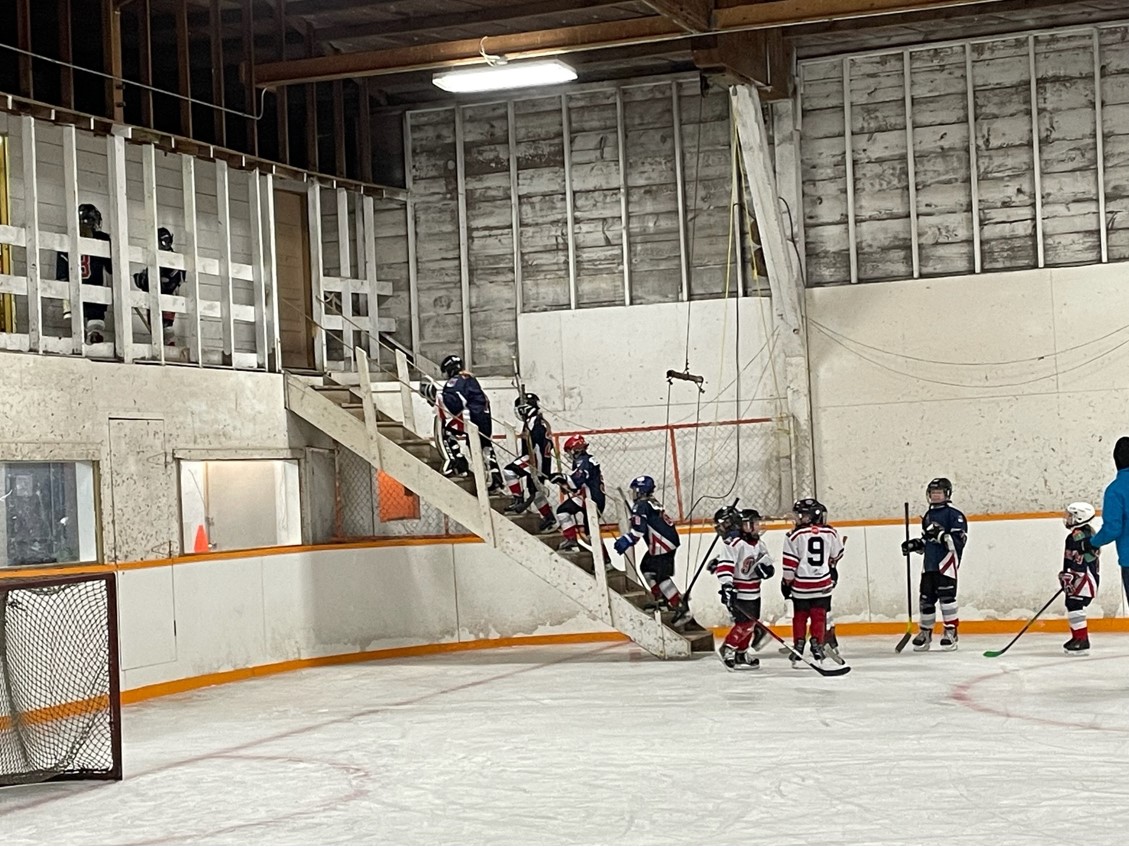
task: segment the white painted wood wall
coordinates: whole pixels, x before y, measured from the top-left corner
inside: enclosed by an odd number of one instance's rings
[[[1036,32],[801,62],[802,158],[808,283],[817,285],[1085,264],[1129,260],[1129,25],[1111,25]]]

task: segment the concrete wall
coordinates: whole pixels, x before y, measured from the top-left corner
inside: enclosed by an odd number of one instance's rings
[[[604,627],[585,618],[574,604],[482,544],[433,545],[310,551],[129,570],[119,573],[122,656],[125,688],[292,659],[354,653],[394,647],[540,634],[604,631]],[[961,620],[1026,619],[1056,592],[1064,530],[1057,520],[973,522],[961,578]],[[905,618],[905,566],[898,549],[903,531],[899,525],[842,528],[848,540],[833,608],[838,622],[899,621]],[[717,582],[704,571],[692,595],[697,620],[712,627],[725,625],[729,618],[717,599]],[[1116,566],[1106,565],[1105,581],[1090,613],[1093,618],[1125,615]],[[689,561],[696,566],[706,552],[709,535],[685,537],[676,578],[685,586]],[[787,621],[787,608],[772,579],[764,592],[764,618],[777,623]],[[783,531],[771,531],[766,539],[778,563]],[[1063,617],[1061,603],[1047,617]]]

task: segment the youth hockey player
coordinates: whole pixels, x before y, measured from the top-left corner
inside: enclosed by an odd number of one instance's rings
[[[552,511],[535,474],[540,478],[548,478],[552,471],[552,457],[550,441],[550,430],[540,409],[538,395],[531,393],[523,393],[515,401],[515,413],[523,425],[519,438],[519,456],[503,468],[503,477],[513,498],[511,504],[505,509],[505,513],[518,514],[525,512],[531,502],[543,518],[538,530],[543,532],[557,525]],[[523,492],[523,483],[528,492]]]
[[[463,426],[461,418],[451,416],[446,410],[443,404],[442,396],[433,382],[425,381],[421,386],[421,393],[424,398],[435,410],[434,431],[434,441],[443,458],[442,473],[446,477],[465,476],[469,470],[469,464],[462,452],[459,441],[463,438]]]
[[[568,551],[579,549],[578,537],[581,527],[587,528],[585,505],[586,499],[592,497],[598,512],[602,513],[606,502],[601,469],[598,461],[588,453],[588,444],[582,435],[572,435],[562,445],[572,461],[570,474],[552,474],[551,481],[569,494],[556,510],[556,516],[565,536],[558,549]]]
[[[770,637],[759,621],[761,609],[761,581],[772,577],[775,571],[770,554],[760,537],[759,514],[755,509],[744,509],[739,512],[732,506],[726,506],[716,512],[714,518],[715,528],[722,541],[722,551],[709,568],[717,577],[721,587],[719,595],[735,622],[720,648],[720,658],[728,670],[759,667],[759,659],[748,655],[750,646],[758,651]]]
[[[1099,583],[1099,560],[1100,548],[1095,548],[1091,542],[1094,532],[1090,524],[1095,515],[1095,509],[1090,503],[1076,502],[1066,506],[1064,522],[1068,532],[1065,542],[1063,569],[1059,574],[1059,580],[1064,590],[1068,621],[1072,636],[1063,646],[1066,653],[1075,655],[1086,654],[1090,647],[1085,610],[1096,594]]]
[[[670,625],[675,625],[689,617],[689,609],[683,604],[681,595],[673,580],[675,565],[675,552],[680,543],[676,528],[654,496],[655,482],[650,476],[645,475],[634,478],[630,484],[633,497],[629,530],[615,542],[614,550],[622,556],[641,538],[644,542],[644,553],[638,568],[647,580],[653,597],[668,609],[676,611]]]
[[[461,415],[464,409],[468,409],[470,418],[479,431],[482,448],[491,480],[489,490],[493,493],[503,491],[502,476],[495,454],[492,438],[492,423],[489,400],[475,376],[464,369],[462,357],[451,354],[442,360],[441,369],[447,378],[442,391],[443,405],[452,418]]]
[[[107,257],[84,255],[80,255],[81,283],[85,285],[112,286],[112,261]],[[85,342],[90,345],[104,342],[106,305],[97,303],[82,303],[85,328]],[[100,212],[93,204],[85,203],[78,207],[79,232],[82,237],[111,242],[110,235],[102,231],[102,217]],[[58,252],[56,260],[56,280],[68,280],[70,271],[69,254]],[[65,308],[63,317],[69,319],[69,311]]]
[[[943,650],[957,650],[959,620],[957,598],[957,581],[959,566],[967,539],[967,520],[963,513],[951,505],[952,483],[946,478],[935,478],[927,484],[928,509],[922,517],[922,537],[901,542],[902,553],[922,553],[924,558],[919,593],[919,632],[912,641],[915,652],[929,651],[936,618],[936,608],[939,601],[944,627],[940,645]]]
[[[185,271],[166,267],[159,267],[160,283],[160,293],[166,295],[176,295],[185,278]],[[162,315],[163,339],[165,345],[172,346],[176,344],[176,339],[173,327],[175,316],[174,312],[164,311]],[[171,231],[164,227],[160,227],[157,232],[159,251],[173,252],[173,237]],[[149,277],[147,268],[133,275],[134,282],[140,290],[149,292]]]
[[[837,531],[826,523],[827,510],[817,499],[805,498],[794,503],[795,523],[794,528],[785,539],[782,556],[782,594],[793,602],[793,645],[796,653],[802,654],[810,620],[812,659],[820,664],[825,656],[826,621],[834,582],[832,574],[843,554],[843,547]],[[800,659],[793,655],[792,662],[794,666],[800,664]]]

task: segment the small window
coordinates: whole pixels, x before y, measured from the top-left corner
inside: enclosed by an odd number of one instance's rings
[[[297,460],[242,460],[186,461],[180,461],[180,489],[182,532],[182,551],[188,554],[301,544],[301,520]]]
[[[0,462],[0,560],[6,566],[21,566],[94,562],[98,559],[93,462]]]

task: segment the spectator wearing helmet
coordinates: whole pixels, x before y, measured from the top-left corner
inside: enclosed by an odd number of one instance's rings
[[[160,282],[160,294],[165,295],[176,295],[185,279],[185,271],[161,266],[159,270]],[[162,311],[163,340],[165,345],[173,346],[177,343],[174,328],[175,313],[170,311]],[[163,252],[173,252],[173,237],[171,231],[164,227],[160,227],[157,232],[158,249]],[[148,267],[133,275],[133,279],[138,289],[149,292],[149,280]]]
[[[605,495],[600,463],[588,453],[588,444],[582,435],[572,435],[564,442],[563,449],[571,458],[571,470],[569,474],[555,474],[550,478],[553,483],[559,485],[567,497],[555,511],[564,536],[559,548],[563,551],[579,550],[578,538],[581,527],[587,529],[585,505],[587,498],[593,499],[599,513],[603,512],[605,504]]]
[[[83,285],[112,286],[112,263],[110,258],[83,254],[80,258],[80,280]],[[86,344],[103,343],[105,336],[105,317],[107,305],[99,303],[82,303],[82,309]],[[77,209],[80,237],[111,243],[110,235],[102,231],[102,217],[100,212],[93,204],[83,203]],[[58,252],[56,259],[56,280],[68,280],[70,275],[69,253]],[[69,318],[69,308],[64,306],[64,318]]]
[[[957,580],[959,567],[967,539],[967,521],[964,513],[951,505],[952,485],[948,478],[931,479],[926,488],[928,507],[921,520],[922,537],[902,542],[902,554],[917,553],[923,554],[923,569],[920,582],[919,599],[919,631],[913,640],[914,651],[921,652],[929,650],[936,618],[936,609],[939,602],[944,626],[940,645],[943,650],[957,650],[959,620],[957,598]]]
[[[675,569],[675,553],[680,543],[678,533],[672,521],[654,496],[655,484],[653,477],[644,475],[634,478],[630,484],[633,497],[629,530],[615,542],[614,550],[622,556],[641,539],[644,543],[644,551],[639,567],[655,600],[661,605],[676,613],[670,624],[675,625],[689,618],[689,610],[683,602],[681,594],[673,580]]]
[[[492,437],[492,421],[489,401],[476,377],[464,369],[463,359],[457,355],[448,355],[442,360],[441,369],[447,379],[442,390],[443,405],[452,418],[457,418],[467,411],[472,423],[478,428],[483,452],[491,478],[490,487],[491,493],[503,491],[502,474],[495,455]]]
[[[837,530],[828,524],[826,507],[814,498],[804,498],[793,503],[794,528],[785,539],[782,556],[782,594],[793,602],[793,637],[795,654],[792,658],[793,666],[798,665],[803,651],[810,621],[812,659],[818,663],[824,659],[827,617],[831,606],[831,596],[836,580],[836,569],[844,551]]]
[[[1068,530],[1065,542],[1063,567],[1059,575],[1059,581],[1066,596],[1065,603],[1072,637],[1062,646],[1067,654],[1078,655],[1087,653],[1090,647],[1085,610],[1096,594],[1099,584],[1099,560],[1100,548],[1094,547],[1092,543],[1094,532],[1090,524],[1095,516],[1095,509],[1091,504],[1084,502],[1074,502],[1065,507],[1064,524]]]
[[[503,478],[513,498],[511,504],[504,509],[507,514],[522,514],[532,503],[543,517],[537,531],[544,532],[556,527],[556,521],[538,480],[549,477],[552,471],[552,455],[550,441],[550,429],[540,409],[539,398],[536,394],[522,392],[515,401],[515,414],[523,425],[519,437],[519,456],[503,468]],[[523,492],[523,486],[528,488],[528,493]]]

